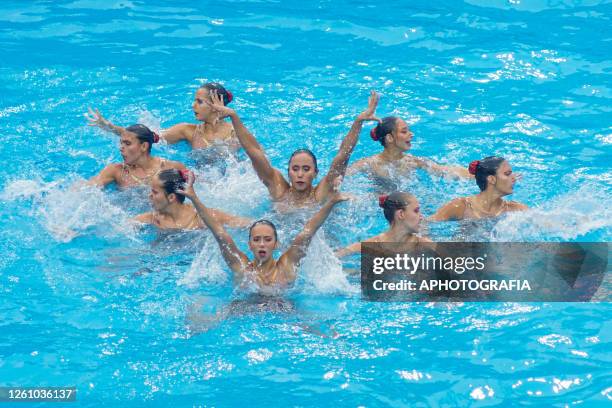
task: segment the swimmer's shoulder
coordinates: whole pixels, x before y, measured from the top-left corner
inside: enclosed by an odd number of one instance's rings
[[[506,201],[507,205],[507,211],[525,211],[529,209],[530,208],[526,205],[522,203],[515,201]]]
[[[224,121],[220,123],[220,135],[222,139],[227,140],[233,139],[237,139],[237,138],[233,125],[229,122]]]
[[[169,169],[186,170],[186,168],[184,164],[180,162],[166,159],[161,159],[161,169]]]
[[[132,217],[132,221],[137,222],[143,224],[152,224],[154,223],[153,214],[152,212],[148,212],[137,215],[133,219]]]
[[[196,129],[196,125],[189,123],[179,123],[167,129],[163,132],[163,136],[168,143],[175,143],[181,140],[185,140],[190,143],[192,142],[194,133]]]
[[[452,200],[447,203],[438,210],[430,219],[432,221],[440,221],[455,220],[459,220],[464,218],[464,214],[468,205],[469,197],[460,197]]]

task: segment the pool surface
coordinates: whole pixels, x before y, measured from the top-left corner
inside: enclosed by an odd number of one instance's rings
[[[168,233],[135,229],[127,220],[149,208],[147,188],[126,191],[74,188],[74,184],[94,176],[108,163],[121,161],[116,137],[88,126],[83,114],[93,106],[117,124],[144,123],[155,130],[194,120],[191,106],[194,92],[203,81],[221,81],[234,95],[232,106],[265,148],[274,166],[285,170],[290,152],[304,146],[316,152],[324,176],[354,117],[365,108],[371,88],[381,93],[377,115],[405,117],[414,133],[411,153],[445,164],[463,165],[492,154],[503,155],[523,177],[511,198],[533,208],[473,230],[455,222],[429,226],[427,232],[435,240],[610,242],[612,235],[612,65],[611,2],[601,1],[494,0],[382,2],[346,1],[229,1],[199,2],[61,0],[0,3],[0,140],[0,253],[0,386],[76,386],[78,406],[325,406],[336,400],[347,406],[609,406],[612,399],[610,303],[370,303],[361,300],[358,276],[346,276],[332,250],[385,231],[387,225],[377,204],[377,194],[389,190],[361,175],[347,177],[342,188],[357,199],[338,206],[313,242],[288,299],[295,312],[240,313],[195,336],[188,328],[191,317],[218,311],[242,295],[232,292],[230,274],[211,235],[206,232]],[[281,243],[287,245],[309,214],[277,214],[244,153],[211,163],[206,152],[192,152],[186,144],[154,146],[154,154],[183,162],[198,173],[197,190],[206,204],[252,218],[269,217],[278,223]],[[392,187],[414,192],[426,217],[451,198],[477,193],[475,182],[443,179],[420,171],[393,180]],[[381,146],[370,139],[366,125],[351,161],[381,152]],[[247,232],[234,230],[237,243],[246,249]],[[344,268],[358,267],[358,259],[347,259]]]

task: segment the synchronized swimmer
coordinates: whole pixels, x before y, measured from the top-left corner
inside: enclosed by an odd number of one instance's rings
[[[266,296],[275,296],[292,286],[297,276],[296,270],[314,235],[338,203],[348,200],[348,196],[338,191],[345,173],[369,172],[373,177],[388,178],[421,168],[433,174],[474,179],[480,190],[478,195],[453,199],[430,217],[428,221],[440,221],[499,217],[506,212],[528,210],[524,204],[502,199],[511,194],[518,178],[504,158],[493,156],[471,163],[468,169],[455,166],[445,166],[408,154],[413,136],[406,122],[399,117],[387,117],[381,120],[375,116],[379,95],[372,90],[366,109],[356,117],[348,133],[344,138],[328,172],[317,185],[312,185],[319,172],[316,156],[309,149],[297,149],[289,158],[287,178],[271,164],[263,148],[242,122],[236,111],[226,106],[232,101],[233,95],[218,83],[207,83],[198,89],[192,106],[196,119],[203,122],[199,125],[183,123],[173,126],[162,134],[168,144],[186,140],[193,149],[203,149],[220,142],[244,148],[256,173],[267,189],[277,211],[316,206],[321,207],[304,226],[284,253],[276,261],[272,255],[279,244],[275,224],[265,219],[252,223],[249,219],[204,206],[193,188],[195,175],[180,163],[150,155],[152,146],[160,137],[144,125],[133,125],[125,128],[114,125],[95,110],[90,109],[89,124],[120,135],[121,139],[120,149],[123,163],[109,165],[88,183],[101,187],[114,182],[120,187],[149,185],[152,211],[136,216],[133,221],[153,225],[160,229],[185,230],[208,228],[216,239],[224,259],[232,271],[237,286],[254,285],[259,293]],[[363,241],[374,243],[384,242],[406,244],[432,243],[431,239],[419,235],[423,218],[417,198],[406,192],[396,191],[380,197],[379,204],[389,225],[389,230]],[[347,170],[350,157],[357,143],[363,124],[368,121],[378,122],[369,134],[374,141],[379,141],[384,148],[381,153],[357,161]],[[248,246],[254,257],[252,261],[237,246],[226,227],[249,228]],[[339,258],[361,251],[362,242],[356,242],[336,251]],[[185,204],[185,197],[194,205]]]
[[[383,152],[357,161],[348,169],[347,174],[350,175],[360,172],[368,173],[373,176],[388,179],[392,177],[405,175],[417,168],[420,168],[437,175],[466,178],[472,177],[467,170],[458,166],[445,166],[437,164],[428,159],[420,158],[406,153],[411,147],[411,143],[414,135],[405,121],[397,117],[392,116],[384,118],[375,128],[370,130],[370,137],[375,141],[380,142],[383,147]]]
[[[527,206],[519,202],[502,200],[504,197],[513,193],[514,185],[518,178],[512,171],[510,164],[502,157],[490,156],[480,160],[473,161],[469,167],[469,172],[474,175],[477,184],[481,192],[474,196],[459,198],[452,200],[437,211],[429,220],[434,221],[439,221],[486,218],[497,217],[507,212],[528,210]]]
[[[190,173],[184,190],[177,191],[191,200],[201,218],[213,234],[219,245],[223,258],[234,274],[234,281],[237,286],[256,285],[260,294],[275,295],[291,286],[295,281],[297,276],[296,269],[299,262],[306,255],[306,251],[314,235],[329,215],[335,205],[349,198],[338,191],[340,178],[334,181],[332,192],[327,196],[326,201],[319,210],[305,225],[303,229],[294,239],[287,250],[276,261],[273,257],[273,252],[278,245],[277,229],[273,223],[265,219],[259,220],[252,224],[249,230],[249,237],[248,246],[254,256],[252,262],[237,246],[232,238],[215,216],[214,211],[205,206],[199,199],[193,187],[194,175]]]
[[[234,130],[231,124],[221,120],[215,112],[210,109],[211,93],[213,92],[220,96],[223,105],[229,104],[233,99],[233,95],[220,84],[212,82],[204,84],[196,91],[192,108],[195,118],[202,123],[197,125],[189,123],[181,123],[173,126],[162,132],[161,137],[169,144],[174,144],[183,141],[189,143],[192,149],[205,149],[217,143],[224,143],[234,150],[239,149],[239,144],[235,136]],[[123,128],[112,123],[101,115],[98,109],[94,110],[90,108],[88,118],[90,125],[99,127],[104,130],[121,135]]]
[[[114,182],[121,188],[150,185],[153,177],[165,169],[171,169],[186,170],[185,166],[181,163],[152,156],[151,151],[152,145],[159,140],[159,136],[141,123],[124,128],[119,131],[120,137],[120,152],[123,159],[123,163],[114,163],[107,166],[96,176],[89,180],[87,184],[103,187],[108,185]]]
[[[153,177],[149,197],[153,211],[141,214],[135,217],[135,221],[145,224],[151,224],[160,229],[166,229],[189,230],[207,228],[193,206],[185,204],[185,196],[178,191],[184,189],[190,171],[185,170],[167,169]],[[217,209],[210,209],[211,214],[220,224],[235,228],[245,228],[252,224],[250,219],[229,214]]]
[[[420,211],[419,201],[413,195],[403,192],[396,191],[388,195],[383,195],[379,197],[379,206],[383,209],[383,213],[390,226],[388,230],[378,235],[365,240],[366,243],[374,242],[405,243],[413,243],[432,242],[429,238],[417,236],[423,217]],[[336,256],[340,258],[361,251],[361,242],[356,242],[346,247],[336,251]]]
[[[215,92],[212,93],[212,109],[218,113],[220,118],[230,117],[238,139],[249,157],[255,171],[268,190],[271,198],[277,205],[278,210],[309,206],[326,201],[333,190],[332,181],[338,177],[343,176],[346,170],[350,156],[356,145],[364,121],[380,121],[374,115],[380,96],[373,90],[370,95],[367,109],[355,119],[349,132],[344,138],[327,174],[317,186],[313,186],[313,181],[319,172],[316,157],[309,149],[299,149],[293,152],[289,159],[288,170],[289,181],[287,181],[281,172],[272,166],[262,147],[256,139],[244,125],[235,111],[223,104],[220,95]]]

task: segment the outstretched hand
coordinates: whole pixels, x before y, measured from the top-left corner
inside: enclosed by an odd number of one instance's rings
[[[104,130],[112,131],[113,124],[105,118],[103,116],[98,109],[93,110],[90,106],[88,109],[88,113],[85,114],[86,119],[89,121],[88,125],[98,127]]]
[[[198,197],[193,187],[195,180],[195,174],[189,170],[185,170],[181,172],[186,177],[184,189],[176,189],[176,192],[183,195],[193,201],[193,200]]]
[[[376,121],[380,123],[382,120],[375,116],[375,112],[380,98],[379,94],[372,90],[369,97],[367,109],[358,116],[358,120],[363,121]]]
[[[211,109],[219,115],[219,119],[222,119],[231,115],[234,113],[234,110],[224,105],[223,99],[222,95],[219,95],[217,91],[211,89],[210,94],[211,102],[206,102]]]

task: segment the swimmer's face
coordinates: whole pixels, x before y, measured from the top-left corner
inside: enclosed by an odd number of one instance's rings
[[[200,121],[209,121],[212,119],[213,113],[211,109],[208,104],[212,102],[208,89],[203,88],[199,88],[196,93],[194,99],[192,106],[193,111],[196,119]]]
[[[277,244],[277,241],[274,234],[274,230],[271,226],[264,224],[258,224],[251,229],[249,243],[249,247],[258,262],[263,263],[269,260],[272,256]]]
[[[417,199],[411,199],[408,205],[402,209],[401,209],[396,212],[396,220],[400,221],[411,233],[418,233],[420,229],[420,225],[423,219],[422,213],[420,211],[420,205]]]
[[[163,211],[170,203],[162,184],[162,183],[157,176],[152,179],[151,184],[151,190],[149,195],[149,199],[154,210],[158,211]]]
[[[312,187],[313,181],[317,174],[314,162],[311,156],[306,153],[297,153],[291,160],[289,164],[289,177],[291,185],[296,191],[304,191]]]
[[[140,141],[134,133],[127,131],[123,131],[121,135],[120,144],[120,152],[123,159],[126,164],[133,164],[144,154],[148,153],[148,143],[141,143]]]
[[[516,177],[513,172],[511,167],[507,161],[503,161],[497,170],[496,175],[487,177],[488,186],[493,186],[503,195],[508,195],[513,193],[514,185],[516,181]]]
[[[393,145],[402,151],[408,151],[411,147],[411,141],[413,137],[413,134],[410,130],[407,123],[401,119],[397,119],[394,130],[392,134],[393,138]]]

